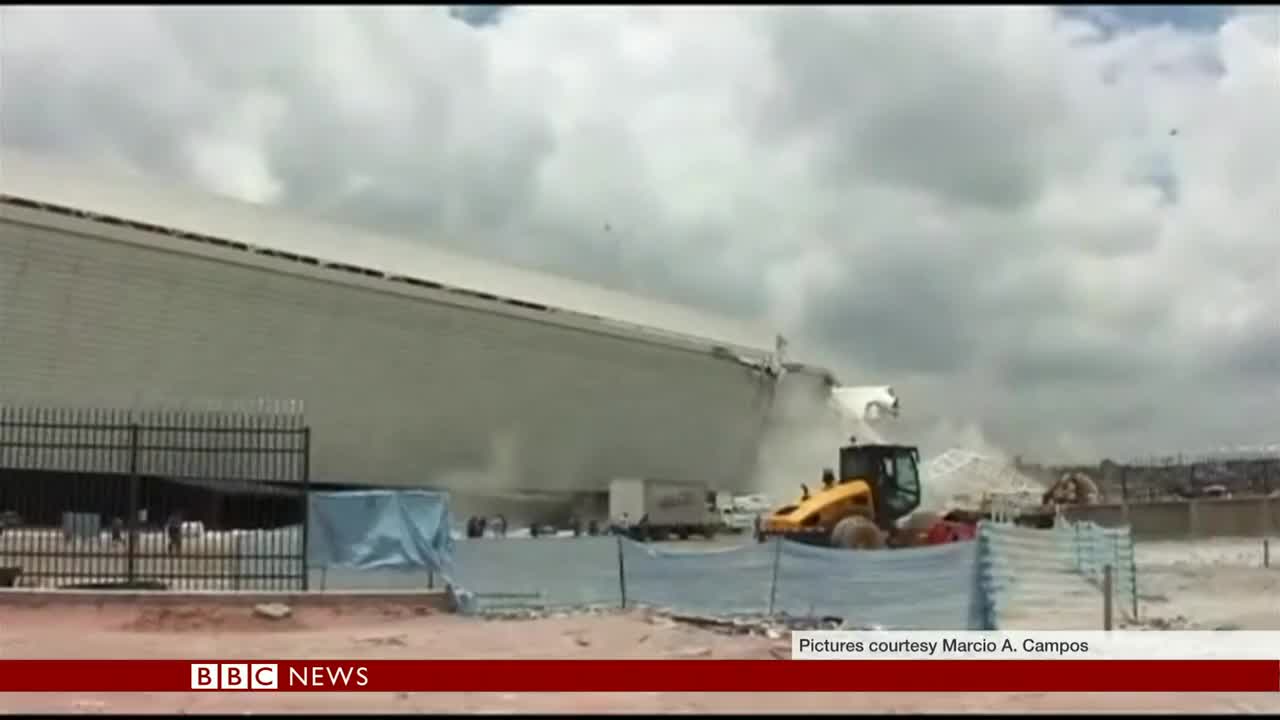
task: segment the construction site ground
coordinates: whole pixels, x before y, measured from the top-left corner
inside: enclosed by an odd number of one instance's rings
[[[1140,613],[1145,625],[1171,629],[1280,630],[1280,552],[1280,539],[1272,539],[1270,567],[1263,567],[1262,539],[1222,539],[1193,541],[1140,542],[1135,547],[1140,595]]]
[[[359,659],[486,658],[631,658],[770,659],[788,645],[785,639],[719,634],[642,613],[556,616],[530,620],[485,620],[455,616],[399,604],[362,603],[358,606],[297,607],[289,619],[273,620],[256,616],[251,607],[197,602],[160,605],[112,602],[95,604],[0,605],[0,656],[15,658],[344,658]],[[773,694],[765,693],[687,694],[654,692],[594,694],[441,693],[251,694],[188,693],[10,694],[3,698],[3,709],[11,713],[135,713],[576,712],[757,712],[800,713],[1009,711],[1280,712],[1280,694],[1206,694]]]

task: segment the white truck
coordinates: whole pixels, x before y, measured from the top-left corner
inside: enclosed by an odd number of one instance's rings
[[[610,523],[615,532],[640,540],[661,540],[674,535],[683,540],[695,534],[710,538],[715,535],[720,520],[708,507],[707,488],[701,485],[639,478],[617,478],[610,483],[609,508]]]

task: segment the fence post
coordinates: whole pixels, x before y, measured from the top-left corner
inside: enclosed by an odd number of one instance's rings
[[[977,546],[974,583],[980,605],[982,629],[988,631],[998,630],[997,603],[994,576],[997,571],[995,565],[997,561],[992,550],[991,532],[995,532],[990,524],[980,521],[977,530]]]
[[[303,511],[301,535],[301,542],[302,590],[305,592],[309,590],[309,581],[310,571],[308,561],[309,537],[310,500],[309,485],[311,438],[311,428],[305,425],[302,429],[302,438],[303,450],[301,474]]]
[[[1140,620],[1139,608],[1139,597],[1136,556],[1136,548],[1131,527],[1128,534],[1128,542],[1131,578],[1131,598],[1134,623]]]
[[[1112,631],[1113,621],[1113,565],[1107,564],[1103,569],[1102,587],[1103,591],[1103,621],[1104,631]]]
[[[1119,533],[1112,535],[1111,562],[1114,573],[1118,573],[1121,581],[1123,580],[1123,574],[1121,560],[1121,537]]]
[[[779,537],[774,538],[775,548],[772,572],[769,605],[767,615],[773,616],[775,608],[778,579],[780,564],[782,543],[783,539]]]
[[[1113,565],[1118,569],[1119,565],[1121,544],[1121,538],[1119,533],[1112,534],[1111,553]]]
[[[139,509],[140,479],[139,475],[140,427],[135,423],[129,423],[129,472],[130,476],[129,485],[129,535],[127,543],[126,569],[127,583],[132,587],[136,582],[137,573],[136,562],[139,526]]]
[[[1083,569],[1081,558],[1080,521],[1072,522],[1074,535],[1073,543],[1074,561],[1076,568],[1078,571]]]
[[[621,608],[626,610],[627,604],[627,595],[625,565],[623,539],[621,535],[615,535],[617,543],[618,574],[620,590]]]

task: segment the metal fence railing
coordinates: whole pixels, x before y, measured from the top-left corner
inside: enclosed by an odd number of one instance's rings
[[[1096,629],[1105,622],[1102,618],[1107,606],[1119,617],[1136,620],[1138,613],[1138,581],[1133,539],[1129,527],[1107,528],[1088,522],[1065,522],[1060,519],[1052,530],[1044,530],[1020,527],[1006,523],[983,523],[979,537],[979,557],[981,593],[986,602],[987,624],[993,628],[1058,629]],[[1102,593],[1111,592],[1111,603],[1106,603]]]
[[[617,537],[586,537],[520,541],[483,540],[458,543],[453,581],[473,611],[589,606],[660,607],[682,612],[721,616],[779,616],[823,618],[856,627],[876,626],[894,629],[982,629],[984,604],[978,583],[977,542],[970,542],[889,552],[861,552],[813,547],[781,540],[717,550],[696,551],[668,549]]]
[[[121,409],[18,407],[0,404],[0,585],[36,588],[130,588],[199,590],[306,589],[304,553],[306,518],[310,432],[301,414],[290,410],[241,412],[140,411]],[[290,525],[301,529],[291,535],[275,529]]]

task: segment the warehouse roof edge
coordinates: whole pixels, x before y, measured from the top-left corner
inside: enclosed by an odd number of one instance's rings
[[[0,146],[0,201],[6,216],[36,212],[116,226],[132,233],[165,236],[190,244],[172,250],[208,255],[210,245],[244,254],[236,261],[276,269],[291,261],[310,273],[324,271],[338,282],[393,285],[438,299],[492,310],[540,316],[532,319],[616,332],[651,340],[741,355],[748,361],[772,360],[775,334],[761,324],[718,316],[690,308],[625,294],[595,285],[455,253],[422,242],[309,219],[291,212],[175,188],[134,176],[116,178],[93,168]],[[789,368],[831,375],[825,370],[792,363]]]

